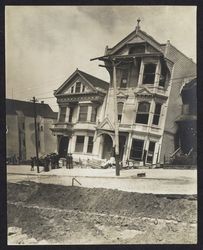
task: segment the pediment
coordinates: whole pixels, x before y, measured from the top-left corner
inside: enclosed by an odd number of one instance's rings
[[[109,119],[110,118],[106,117],[105,118],[97,127],[98,131],[99,129],[106,130],[110,130],[110,131],[114,130],[114,126],[113,125]]]
[[[144,42],[150,46],[153,53],[155,51],[163,53],[163,50],[159,43],[156,41],[150,36],[146,33],[140,30],[138,32],[134,31],[127,36],[121,41],[117,44],[111,49],[108,50],[109,54],[115,54],[118,52],[123,50],[126,46],[135,44],[144,43]]]
[[[97,91],[93,85],[88,81],[76,70],[58,89],[57,91],[56,89],[55,95],[61,95],[78,94],[93,93]],[[81,92],[77,92],[76,89],[76,84],[79,83],[81,84],[80,91]]]
[[[117,98],[120,99],[127,99],[128,97],[128,95],[120,91],[117,93]]]
[[[147,41],[138,36],[135,36],[135,37],[128,41],[127,44],[133,44],[146,42]]]
[[[155,94],[151,92],[147,87],[143,87],[143,88],[139,90],[136,92],[135,93],[136,96],[152,96]]]

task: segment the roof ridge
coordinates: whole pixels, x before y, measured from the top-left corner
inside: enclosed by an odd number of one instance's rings
[[[105,82],[106,84],[110,84],[104,80],[90,74],[85,72],[78,69],[78,70],[80,73],[85,74],[89,76],[93,77],[98,80]]]

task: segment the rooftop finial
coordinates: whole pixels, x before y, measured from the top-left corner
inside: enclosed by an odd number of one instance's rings
[[[137,20],[137,24],[136,29],[139,30],[140,29],[140,25],[138,24],[142,21],[141,20],[139,17]]]

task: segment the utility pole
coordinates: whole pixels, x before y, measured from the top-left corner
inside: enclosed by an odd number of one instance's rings
[[[113,67],[113,81],[114,97],[114,116],[115,132],[115,153],[116,169],[116,176],[119,176],[120,174],[119,157],[119,133],[118,122],[118,118],[117,101],[117,91],[116,74],[116,66],[114,61],[112,61]]]
[[[36,159],[37,169],[37,173],[39,173],[39,163],[38,148],[38,137],[37,124],[36,117],[37,119],[36,106],[36,101],[37,101],[35,97],[34,96],[32,100],[33,104],[34,118],[35,137],[35,141],[36,153]]]

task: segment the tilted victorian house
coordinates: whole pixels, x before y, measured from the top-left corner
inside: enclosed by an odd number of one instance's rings
[[[64,156],[67,152],[72,153],[74,158],[88,159],[92,158],[103,159],[109,159],[112,154],[116,141],[115,132],[115,128],[117,125],[118,134],[119,158],[124,162],[127,160],[133,160],[137,165],[150,164],[154,164],[163,162],[164,156],[170,156],[179,146],[177,142],[177,136],[178,126],[176,121],[180,116],[182,112],[182,100],[180,92],[184,83],[195,77],[196,73],[196,64],[189,58],[177,49],[168,41],[164,45],[160,43],[139,28],[139,21],[136,29],[121,41],[111,48],[106,47],[105,55],[94,59],[102,60],[110,76],[110,82],[108,83],[83,72],[76,70],[73,74],[55,93],[60,110],[59,114],[58,121],[52,130],[58,137],[59,153]],[[117,108],[115,108],[115,99],[117,104]]]

